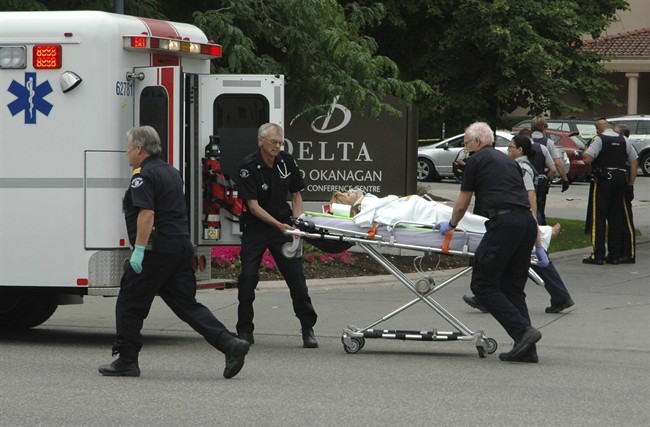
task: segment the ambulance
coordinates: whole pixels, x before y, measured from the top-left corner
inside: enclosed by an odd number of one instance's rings
[[[242,207],[232,183],[243,157],[257,148],[257,127],[268,121],[284,125],[284,78],[280,75],[210,75],[210,63],[221,58],[221,46],[208,40],[201,30],[188,24],[93,11],[0,12],[0,330],[35,327],[49,318],[60,304],[82,303],[84,295],[117,296],[125,259],[131,255],[122,209],[122,199],[132,174],[126,156],[126,132],[134,126],[151,125],[160,133],[164,158],[184,176],[191,239],[196,247],[196,272],[200,285],[212,282],[210,255],[211,246],[241,243],[238,216]]]

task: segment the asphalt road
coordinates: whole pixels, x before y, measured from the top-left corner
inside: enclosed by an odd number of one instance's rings
[[[414,298],[408,290],[390,276],[311,281],[311,295],[320,318],[315,331],[321,348],[304,350],[286,287],[277,281],[260,283],[256,304],[256,341],[239,376],[227,381],[221,376],[224,357],[173,315],[158,298],[142,331],[146,341],[140,358],[141,378],[111,378],[99,376],[96,366],[109,362],[114,329],[114,298],[88,297],[83,305],[61,307],[48,322],[30,331],[0,334],[0,426],[175,426],[198,425],[231,426],[404,426],[457,425],[518,426],[525,425],[608,426],[647,426],[650,420],[650,254],[648,219],[648,187],[638,188],[635,213],[644,235],[637,249],[637,265],[591,266],[579,262],[588,249],[555,254],[554,261],[577,304],[564,314],[545,314],[548,298],[544,289],[529,283],[527,289],[531,318],[544,335],[538,346],[540,364],[512,364],[498,361],[497,353],[510,350],[512,342],[492,317],[467,307],[459,298],[468,291],[469,278],[465,276],[432,296],[471,330],[482,330],[500,344],[496,353],[480,359],[472,342],[423,342],[368,339],[359,354],[346,354],[340,341],[342,329],[349,324],[365,327]],[[454,331],[453,327],[422,303],[377,326],[390,329]],[[236,321],[236,289],[200,291],[198,297],[230,328]],[[548,215],[555,216],[578,209],[567,205],[573,201],[584,210],[583,187],[576,185],[563,195],[554,187]],[[451,194],[459,191],[456,183],[437,183],[435,188],[448,187]],[[454,272],[441,272],[433,275],[438,284]]]

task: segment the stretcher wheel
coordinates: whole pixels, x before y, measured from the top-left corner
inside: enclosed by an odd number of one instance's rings
[[[497,350],[498,346],[496,339],[488,338],[486,340],[487,346],[487,350],[488,354],[492,354]]]
[[[349,354],[354,354],[361,350],[364,347],[365,343],[365,338],[361,337],[362,338],[358,338],[354,337],[350,339],[351,343],[349,345],[345,343],[343,344],[344,346],[344,350]]]

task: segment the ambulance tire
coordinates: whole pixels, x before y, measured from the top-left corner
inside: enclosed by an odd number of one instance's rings
[[[18,330],[31,328],[40,325],[51,317],[58,307],[57,294],[47,291],[4,289],[0,288],[0,330]]]

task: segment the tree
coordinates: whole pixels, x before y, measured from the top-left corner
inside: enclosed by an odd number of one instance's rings
[[[267,1],[249,0],[220,1],[220,9],[194,13],[195,24],[204,30],[208,36],[224,46],[224,60],[217,65],[217,72],[246,73],[271,73],[284,74],[298,105],[315,115],[314,106],[328,105],[336,95],[349,109],[364,112],[375,118],[381,111],[398,112],[383,100],[385,95],[394,95],[410,103],[422,95],[431,92],[428,86],[418,79],[408,82],[400,79],[398,67],[390,58],[377,54],[378,44],[363,32],[368,28],[379,23],[384,16],[384,8],[380,3],[361,6],[354,2],[343,6],[332,0],[271,0]]]
[[[627,9],[628,3],[624,0],[416,0],[406,2],[399,0],[384,0],[387,18],[370,33],[378,42],[380,54],[391,56],[405,73],[404,79],[422,79],[434,88],[435,95],[418,103],[422,117],[436,118],[457,130],[478,118],[497,125],[501,116],[521,106],[532,115],[549,111],[553,114],[575,110],[564,102],[564,95],[575,92],[584,104],[591,107],[605,101],[613,101],[613,86],[604,78],[607,72],[600,64],[601,56],[580,49],[584,34],[599,35],[612,20],[616,9]],[[362,4],[375,2],[361,0]]]

